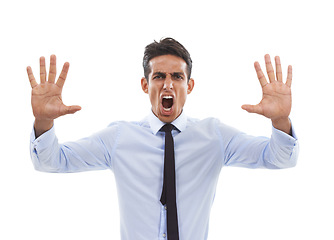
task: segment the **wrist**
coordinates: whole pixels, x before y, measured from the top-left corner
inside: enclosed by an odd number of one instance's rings
[[[286,118],[272,119],[272,124],[274,128],[275,126],[275,128],[284,132],[290,135],[291,135],[291,123],[289,118],[287,116]]]
[[[35,118],[34,127],[35,133],[35,137],[38,138],[38,137],[52,128],[54,123],[54,120],[50,120],[42,119]]]

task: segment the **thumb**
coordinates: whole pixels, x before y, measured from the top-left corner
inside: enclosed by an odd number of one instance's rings
[[[254,105],[246,104],[241,106],[242,109],[248,111],[246,112],[253,113],[262,114],[262,108],[258,105]]]
[[[81,107],[77,105],[68,106],[64,105],[63,105],[61,109],[61,115],[72,114],[73,114],[78,111],[81,110]]]
[[[73,106],[68,106],[67,109],[67,114],[73,114],[78,111],[81,110],[81,107],[77,105],[71,105]]]

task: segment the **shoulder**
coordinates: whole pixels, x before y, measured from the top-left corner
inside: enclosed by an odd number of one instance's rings
[[[187,117],[187,128],[190,127],[197,127],[195,126],[202,127],[213,127],[213,126],[217,127],[220,123],[219,119],[211,117],[210,118],[200,119],[189,117]]]
[[[215,133],[221,136],[227,136],[231,137],[235,135],[240,133],[240,131],[222,122],[217,118],[211,117],[203,119],[189,118],[188,116],[187,124],[187,128],[192,129],[194,128],[204,130],[202,131],[208,132]]]
[[[218,119],[209,117],[211,118],[200,119],[188,117],[185,131],[197,135],[208,135],[212,136],[217,135],[217,132],[218,126],[220,122]]]
[[[131,130],[145,129],[149,129],[149,123],[144,119],[145,120],[138,121],[117,121],[113,122],[108,125],[107,129],[116,129],[119,131]]]

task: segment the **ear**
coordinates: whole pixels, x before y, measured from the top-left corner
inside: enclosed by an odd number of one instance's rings
[[[188,82],[188,85],[187,94],[190,94],[192,91],[194,87],[194,83],[195,85],[194,80],[195,79],[190,78]]]
[[[148,94],[148,82],[146,78],[144,76],[141,80],[141,84],[142,88],[143,91]]]

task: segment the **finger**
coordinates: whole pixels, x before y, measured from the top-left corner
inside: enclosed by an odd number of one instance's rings
[[[45,83],[46,81],[46,72],[45,59],[44,57],[40,57],[40,81],[41,83]]]
[[[53,83],[55,82],[56,74],[56,57],[55,55],[51,55],[50,58],[50,67],[49,71],[48,82]]]
[[[36,82],[36,81],[31,68],[29,65],[27,68],[27,72],[31,87],[33,88],[39,84]]]
[[[62,88],[65,82],[67,75],[69,67],[69,63],[67,61],[63,66],[63,68],[58,79],[56,84],[61,88]]]
[[[275,81],[275,75],[273,67],[271,63],[271,60],[269,54],[266,54],[265,57],[266,70],[268,75],[269,80],[271,83]]]
[[[282,73],[281,64],[279,56],[276,56],[275,59],[276,71],[276,75],[277,81],[282,82]]]
[[[263,87],[268,84],[268,83],[262,71],[259,63],[257,62],[255,62],[254,65],[257,75],[257,76],[262,87]]]
[[[292,67],[290,64],[288,67],[288,71],[286,85],[290,87],[291,87],[292,81]]]
[[[254,105],[244,104],[246,105],[242,105],[242,109],[248,111],[246,112],[253,113],[262,114],[262,108],[258,105]]]

